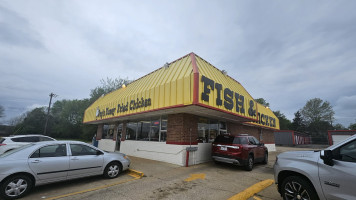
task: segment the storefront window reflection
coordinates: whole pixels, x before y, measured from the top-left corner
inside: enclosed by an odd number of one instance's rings
[[[138,122],[129,122],[131,123],[127,123],[126,128],[126,140],[136,140],[137,123]]]
[[[219,123],[218,121],[214,121],[210,120],[209,129],[209,135],[208,142],[214,142],[215,138],[216,138],[219,132]]]
[[[150,137],[149,136],[150,140],[151,141],[159,141],[159,137],[160,125],[160,119],[155,119],[157,120],[152,120],[151,122]]]
[[[168,121],[167,116],[161,116],[160,132],[160,141],[163,142],[161,141],[166,141],[167,135],[167,127]]]
[[[139,121],[140,126],[139,130],[138,128],[137,140],[145,141],[149,141],[149,137],[150,125],[150,121],[141,121],[140,123]]]
[[[206,118],[199,118],[198,125],[198,137],[197,139],[198,143],[209,143],[213,142],[218,135],[226,133],[226,122],[208,119]]]
[[[166,141],[167,123],[168,122],[166,117],[163,117],[159,118],[155,118],[148,120],[144,121],[134,122],[127,123],[127,130],[126,139],[129,140],[150,141],[159,141],[163,142]]]
[[[101,138],[106,139],[113,139],[115,125],[104,125],[103,130],[103,137]]]

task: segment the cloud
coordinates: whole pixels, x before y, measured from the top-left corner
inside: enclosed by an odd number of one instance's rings
[[[338,122],[348,126],[350,114],[354,109],[354,105],[345,108],[346,102],[341,99],[355,96],[356,75],[356,39],[354,22],[356,21],[355,2],[350,1],[332,2],[303,1],[293,2],[262,2],[248,1],[244,2],[228,1],[223,3],[216,1],[107,1],[103,4],[95,1],[45,1],[8,1],[0,3],[0,104],[4,105],[8,116],[13,116],[33,104],[44,105],[48,103],[48,94],[53,92],[59,95],[55,100],[88,98],[90,90],[99,85],[102,78],[126,77],[136,79],[172,61],[193,51],[220,69],[227,70],[229,75],[241,82],[254,98],[263,97],[271,104],[271,110],[279,110],[292,120],[296,111],[303,107],[308,100],[317,97],[330,102],[334,106]]]
[[[356,115],[355,117],[356,109],[356,95],[352,95],[354,96],[344,96],[337,99],[336,104],[334,108],[336,115],[337,122],[340,123],[342,122],[347,126],[352,123],[356,123]]]
[[[35,48],[41,48],[42,46],[38,33],[34,31],[27,20],[19,15],[15,12],[0,6],[0,41],[2,44],[6,44],[10,46],[19,46]]]

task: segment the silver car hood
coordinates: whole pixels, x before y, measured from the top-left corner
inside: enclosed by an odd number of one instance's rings
[[[320,157],[320,151],[288,151],[290,152],[285,152],[278,155],[279,158],[291,159],[296,160],[309,160],[317,162]]]

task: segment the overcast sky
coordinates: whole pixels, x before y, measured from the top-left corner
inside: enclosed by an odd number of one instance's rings
[[[317,97],[330,102],[335,112],[336,123],[340,123],[346,126],[356,122],[356,1],[251,1],[206,1],[147,1],[69,1],[9,0],[0,2],[0,103],[5,109],[5,117],[0,122],[4,123],[10,119],[36,107],[48,105],[50,92],[60,95],[53,100],[89,98],[90,90],[100,85],[101,79],[118,77],[136,79],[191,52],[195,53],[240,82],[254,98],[264,97],[274,111],[279,110],[292,120],[295,112],[302,108],[308,100]]]

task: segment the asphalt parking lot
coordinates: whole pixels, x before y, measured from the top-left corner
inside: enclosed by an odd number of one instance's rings
[[[276,155],[283,151],[296,150],[305,150],[307,149],[284,147],[277,147],[277,152],[270,152],[269,157],[269,161],[267,165],[257,164],[251,172],[247,172],[243,168],[225,164],[217,164],[210,162],[188,167],[183,167],[171,164],[134,157],[130,157],[132,164],[130,168],[145,173],[142,178],[126,172],[121,174],[117,179],[105,179],[100,176],[86,178],[36,187],[29,195],[23,198],[27,200],[40,199],[48,199],[52,200],[56,199],[77,200],[85,199],[94,200],[100,199],[104,200],[119,199],[129,199],[127,200],[145,199],[228,199],[237,195],[254,185],[262,181],[269,180],[273,180],[273,166]],[[257,200],[278,200],[282,199],[278,193],[274,184],[271,184],[261,191],[246,199]]]

